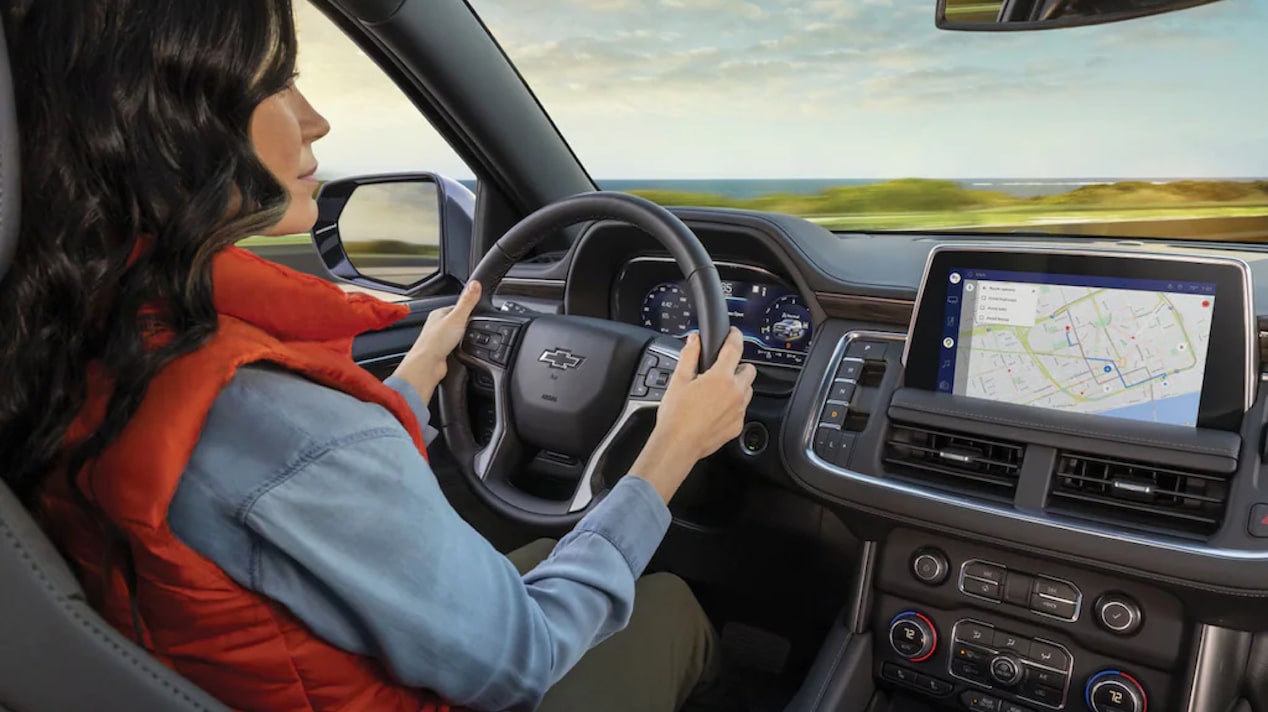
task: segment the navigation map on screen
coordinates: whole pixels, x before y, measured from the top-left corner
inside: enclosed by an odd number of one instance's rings
[[[949,274],[938,384],[938,391],[1018,404],[1153,422],[1194,426],[1198,419],[1216,292],[1213,283],[1183,282],[954,268]]]

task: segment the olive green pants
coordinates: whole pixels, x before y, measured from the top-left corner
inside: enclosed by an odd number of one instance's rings
[[[593,648],[548,692],[539,708],[540,712],[578,712],[583,711],[626,712],[672,712],[680,707],[698,684],[712,681],[718,672],[717,639],[712,626],[686,583],[678,577],[667,573],[654,573],[637,580],[634,609],[628,626]],[[549,556],[555,544],[553,540],[541,539],[510,553],[508,557],[523,574]]]

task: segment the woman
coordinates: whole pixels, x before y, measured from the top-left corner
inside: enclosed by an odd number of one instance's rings
[[[560,543],[501,556],[448,507],[425,460],[427,404],[480,292],[469,284],[455,309],[433,314],[394,377],[382,385],[350,361],[352,337],[398,320],[405,310],[278,267],[232,246],[244,236],[308,231],[316,218],[313,145],[329,128],[294,86],[295,34],[288,0],[6,0],[4,11],[23,145],[22,244],[0,287],[0,358],[13,367],[0,375],[0,455],[6,482],[37,512],[79,571],[87,592],[104,615],[161,659],[233,707],[243,709],[446,709],[449,703],[480,709],[672,709],[715,668],[713,632],[681,580],[661,574],[637,580],[668,526],[667,503],[693,464],[738,434],[755,372],[738,364],[743,344],[733,332],[713,370],[697,376],[698,341],[688,342],[644,452],[602,503]]]

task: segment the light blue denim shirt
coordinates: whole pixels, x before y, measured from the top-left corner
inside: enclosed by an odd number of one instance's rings
[[[671,515],[648,481],[628,476],[558,544],[547,560],[524,576],[453,510],[404,428],[387,410],[272,367],[257,366],[241,369],[216,401],[168,512],[175,536],[225,570],[237,583],[285,605],[320,637],[346,651],[378,657],[405,684],[435,691],[451,702],[480,709],[531,709],[588,649],[628,624],[636,582],[667,530]],[[425,426],[429,411],[416,392],[401,380],[389,379],[388,384],[403,394]]]

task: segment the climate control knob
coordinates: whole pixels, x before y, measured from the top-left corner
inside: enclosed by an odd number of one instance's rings
[[[896,653],[910,662],[918,663],[930,659],[936,650],[937,636],[935,627],[931,620],[922,614],[914,611],[906,611],[895,616],[891,621],[889,629],[889,638],[891,646]]]
[[[1016,657],[1006,654],[1001,654],[992,659],[989,668],[989,673],[992,680],[1003,687],[1010,687],[1021,682],[1025,671],[1020,661]]]
[[[1088,681],[1085,693],[1087,706],[1094,712],[1147,712],[1147,697],[1143,688],[1137,680],[1128,674],[1114,670],[1106,670],[1093,675]]]

